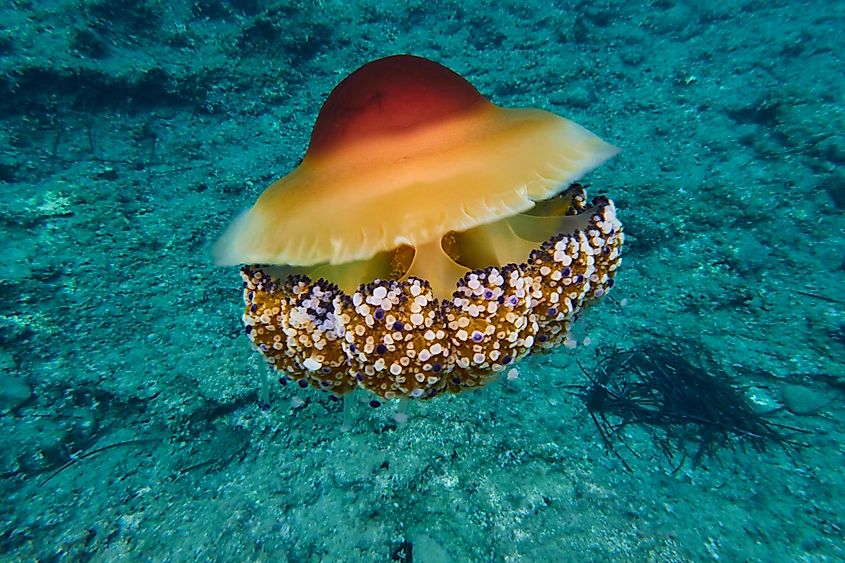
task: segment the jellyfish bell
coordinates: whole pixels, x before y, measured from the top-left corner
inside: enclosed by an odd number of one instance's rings
[[[218,265],[263,264],[244,268],[247,334],[273,365],[322,389],[339,393],[361,386],[383,397],[429,398],[443,392],[478,387],[534,348],[552,346],[564,338],[575,312],[610,289],[623,237],[611,201],[600,198],[588,204],[583,188],[573,183],[618,150],[572,121],[543,110],[501,108],[489,102],[467,81],[442,65],[419,57],[400,55],[369,62],[340,82],[321,108],[302,164],[266,189],[252,208],[237,218],[213,248]]]
[[[414,273],[429,280],[433,269],[437,295],[446,297],[465,270],[451,266],[442,249],[441,239],[450,232],[464,232],[529,210],[539,201],[552,197],[618,151],[573,122],[543,110],[499,108],[483,98],[469,82],[445,67],[417,56],[399,55],[368,63],[341,81],[325,102],[316,121],[307,153],[298,168],[270,186],[221,238],[214,251],[218,265],[275,264],[314,268],[319,264],[342,265],[364,261],[406,245],[417,253]],[[501,226],[477,234],[493,240],[475,245],[503,253]],[[335,276],[347,292],[367,280],[339,274]],[[530,247],[523,245],[511,253],[524,259]],[[332,269],[324,268],[320,274],[330,280]],[[502,265],[515,256],[496,257]],[[383,264],[393,256],[383,256],[377,262]]]

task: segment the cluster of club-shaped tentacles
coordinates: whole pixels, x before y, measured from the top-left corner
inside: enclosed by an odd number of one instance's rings
[[[245,330],[255,346],[283,376],[334,394],[344,394],[361,387],[384,399],[409,398],[428,399],[445,392],[454,393],[483,386],[515,362],[535,350],[556,347],[568,338],[570,326],[581,309],[611,290],[624,238],[612,201],[600,196],[587,205],[581,186],[572,187],[581,194],[574,198],[570,214],[590,213],[586,229],[554,235],[529,254],[524,263],[496,265],[470,271],[457,283],[451,299],[437,299],[428,281],[416,278],[371,281],[349,295],[324,279],[312,280],[300,274],[277,280],[259,266],[245,266],[242,271],[246,309],[244,316]]]

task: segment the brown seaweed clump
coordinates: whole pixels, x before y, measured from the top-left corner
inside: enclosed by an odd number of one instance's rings
[[[654,344],[649,344],[625,351],[614,348],[600,357],[592,371],[583,370],[589,379],[586,384],[573,386],[583,402],[595,425],[606,449],[618,458],[629,472],[631,467],[616,450],[615,444],[622,443],[636,455],[623,439],[623,431],[631,425],[645,429],[677,471],[688,458],[696,467],[706,458],[716,458],[720,451],[750,448],[762,454],[772,443],[787,449],[800,445],[787,435],[787,431],[802,432],[796,428],[772,422],[769,413],[759,412],[731,376],[717,368],[705,369],[687,359],[695,354],[674,352]]]

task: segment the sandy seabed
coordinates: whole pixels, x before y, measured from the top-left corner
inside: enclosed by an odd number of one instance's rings
[[[474,3],[458,2],[311,2],[292,5],[253,0],[29,2],[7,2],[0,31],[0,225],[4,260],[0,264],[0,489],[0,551],[4,560],[437,561],[831,561],[845,559],[843,463],[845,149],[844,4],[823,1],[653,2]],[[629,238],[613,294],[585,314],[574,329],[579,346],[521,362],[519,380],[498,382],[480,391],[413,404],[406,424],[395,423],[395,404],[372,409],[359,394],[350,431],[343,432],[341,406],[319,392],[273,387],[269,410],[258,408],[257,391],[266,367],[242,335],[240,281],[237,271],[212,266],[208,248],[232,217],[300,159],[322,100],[342,77],[370,59],[404,51],[432,58],[458,71],[498,105],[542,107],[569,117],[622,148],[622,154],[587,177],[592,192],[612,195]],[[804,429],[801,448],[735,449],[676,469],[641,430],[627,431],[621,460],[605,451],[588,414],[570,388],[613,346],[696,350],[697,360],[730,373],[771,421]]]

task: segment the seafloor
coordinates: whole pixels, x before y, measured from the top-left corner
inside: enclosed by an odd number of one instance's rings
[[[845,191],[845,2],[784,0],[540,2],[341,2],[273,3],[262,0],[6,0],[0,8],[0,217],[3,259],[0,263],[0,488],[0,552],[8,561],[708,561],[832,561],[845,559],[845,485],[843,448]],[[265,365],[241,334],[241,283],[236,269],[213,267],[209,247],[235,214],[252,203],[265,185],[297,165],[323,98],[344,75],[372,58],[405,52],[426,56],[454,68],[500,105],[542,107],[568,116],[622,148],[622,154],[587,177],[593,191],[614,197],[628,236],[624,262],[612,294],[585,314],[576,327],[577,347],[522,361],[519,380],[497,382],[484,390],[413,404],[407,424],[396,424],[394,404],[372,409],[360,398],[350,431],[343,432],[341,406],[316,392],[273,387],[271,408],[261,410],[256,394]],[[685,350],[702,369],[726,372],[772,423],[801,428],[793,444],[757,451],[738,436],[699,462],[668,455],[639,427],[620,432],[615,455],[605,449],[590,416],[573,389],[611,348]]]

